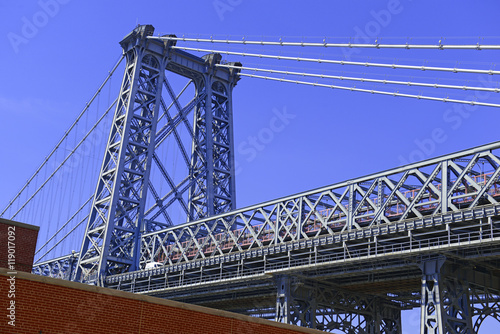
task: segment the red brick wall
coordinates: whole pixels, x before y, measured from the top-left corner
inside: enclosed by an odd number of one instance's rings
[[[15,256],[14,263],[14,270],[20,271],[31,272],[36,245],[39,227],[20,223],[0,218],[0,267],[9,268],[9,264],[8,259],[9,253]]]
[[[16,324],[15,328],[9,326],[5,314],[9,302],[6,291],[9,285],[4,269],[0,269],[0,333],[47,334],[83,334],[91,333],[156,334],[160,333],[179,334],[202,334],[206,333],[229,334],[280,334],[303,333],[324,333],[319,331],[287,325],[231,313],[152,297],[144,296],[71,282],[46,278],[24,273],[18,273],[15,283],[15,310]]]

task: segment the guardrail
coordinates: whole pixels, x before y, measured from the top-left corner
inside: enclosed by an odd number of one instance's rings
[[[383,243],[391,242],[389,245],[383,244],[376,239],[349,246],[345,244],[318,250],[314,252],[305,249],[301,258],[293,259],[289,257],[284,257],[269,260],[265,255],[253,260],[257,265],[250,269],[246,269],[242,266],[231,272],[220,271],[216,274],[204,274],[201,269],[197,277],[186,277],[183,269],[176,272],[168,271],[168,266],[108,277],[107,282],[112,287],[122,290],[139,293],[144,293],[159,290],[169,290],[213,283],[222,284],[226,281],[247,280],[254,278],[266,279],[270,278],[269,274],[276,274],[298,270],[302,271],[323,266],[332,266],[344,264],[351,262],[365,262],[369,263],[374,259],[404,258],[417,254],[423,254],[431,252],[438,252],[444,249],[448,252],[458,248],[463,249],[483,249],[487,245],[490,252],[496,252],[500,254],[500,222],[494,222],[490,219],[490,223],[481,223],[468,227],[476,230],[468,232],[461,232],[462,226],[455,231],[451,229],[444,235],[438,235],[428,234],[428,239],[422,240],[413,240],[410,236],[399,242],[384,238]],[[272,254],[265,249],[262,250],[262,254]],[[433,233],[435,234],[443,233],[442,229]],[[290,249],[300,249],[291,245]],[[193,266],[192,271],[196,271],[197,266]],[[493,245],[499,246],[497,248],[489,247]]]

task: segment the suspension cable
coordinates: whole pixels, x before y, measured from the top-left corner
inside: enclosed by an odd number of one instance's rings
[[[22,206],[18,210],[11,218],[12,219],[16,217],[22,210],[36,195],[50,180],[66,162],[76,151],[83,143],[86,139],[105,117],[116,103],[118,101],[118,97],[108,108],[104,113],[94,125],[81,140],[70,153],[59,165],[43,183],[42,185],[37,188],[37,189]]]
[[[69,129],[65,132],[63,136],[53,149],[47,156],[42,163],[17,194],[9,203],[0,214],[1,218],[8,209],[9,209],[31,182],[38,174],[52,156],[57,150],[62,143],[69,135],[69,134],[90,107],[92,103],[112,76],[118,67],[125,56],[123,54],[109,73],[106,78],[92,97],[86,104],[83,110],[72,124]]]
[[[89,198],[72,216],[69,220],[58,229],[52,236],[41,246],[39,248],[35,253],[36,256],[53,238],[63,229],[75,218],[77,214],[81,212],[83,209],[90,201],[93,197],[93,195],[89,197]]]
[[[36,264],[51,251],[58,245],[77,228],[84,222],[88,219],[89,215],[87,215],[75,226],[67,233],[55,244],[41,256],[41,257],[36,260],[34,264]]]
[[[286,71],[278,70],[236,66],[232,65],[216,64],[216,66],[221,67],[232,68],[253,71],[272,73],[310,77],[345,80],[353,81],[377,83],[402,85],[409,86],[414,86],[436,88],[444,88],[466,90],[472,90],[493,92],[497,93],[500,92],[500,88],[493,88],[470,86],[447,85],[441,84],[437,84],[414,82],[397,81],[389,80],[373,79],[343,76],[339,76],[320,74],[315,74],[302,72]]]
[[[284,79],[280,78],[271,77],[249,74],[239,73],[239,75],[254,78],[256,78],[284,82],[314,86],[321,87],[344,90],[362,92],[374,94],[388,95],[391,96],[412,98],[424,100],[428,100],[437,101],[457,103],[463,104],[483,106],[496,107],[500,107],[500,104],[485,103],[481,102],[472,101],[460,100],[445,98],[431,97],[420,95],[405,94],[397,92],[391,92],[358,88],[333,85],[322,84],[310,82]]]
[[[300,42],[284,42],[281,37],[278,42],[266,41],[246,40],[243,36],[242,40],[219,39],[209,38],[189,38],[181,37],[159,36],[151,36],[147,38],[165,40],[191,42],[203,42],[229,44],[254,45],[265,46],[263,45],[280,46],[297,46],[304,47],[308,46],[317,47],[334,47],[357,48],[388,49],[434,49],[438,50],[451,49],[486,50],[500,50],[500,45],[474,44],[455,44],[443,45],[440,40],[438,45],[432,44],[379,44],[376,39],[375,44],[353,43],[328,43],[325,38],[322,43]]]
[[[408,65],[386,64],[381,63],[359,62],[335,60],[323,59],[308,58],[284,56],[280,56],[239,52],[194,48],[173,46],[170,48],[176,49],[200,52],[217,53],[231,55],[254,57],[281,60],[289,60],[322,63],[326,63],[342,65],[351,65],[369,67],[378,67],[398,69],[407,69],[427,71],[440,71],[458,73],[470,73],[496,75],[500,74],[500,71],[456,68],[440,67],[420,66]]]

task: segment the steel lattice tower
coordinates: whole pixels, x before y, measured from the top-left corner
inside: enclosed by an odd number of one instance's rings
[[[176,203],[185,213],[188,221],[194,220],[235,209],[235,193],[232,106],[231,92],[237,81],[236,71],[215,67],[222,60],[219,54],[210,54],[202,58],[174,49],[175,42],[164,42],[149,38],[155,30],[150,24],[138,27],[120,42],[127,60],[116,109],[77,265],[73,280],[101,285],[105,276],[139,269],[140,245],[140,235],[177,223],[167,215],[167,209]],[[189,174],[177,185],[164,166],[163,158],[154,152],[168,136],[174,137],[188,166]],[[169,71],[189,79],[195,86],[195,96],[185,107],[181,106],[165,73]],[[190,158],[179,137],[177,125],[190,123],[186,117],[193,109],[194,119],[190,134],[192,141]],[[166,195],[159,194],[150,180],[150,173],[153,162],[171,188]],[[145,206],[148,190],[154,198],[154,205],[149,208]],[[168,111],[174,105],[179,112],[172,117]],[[168,120],[164,126],[158,126],[159,116]],[[155,220],[160,214],[166,218],[163,224]],[[164,100],[167,96],[173,101],[169,108]]]

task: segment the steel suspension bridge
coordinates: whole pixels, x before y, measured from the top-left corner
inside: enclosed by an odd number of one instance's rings
[[[356,92],[497,108],[500,104],[463,99],[333,84],[324,80],[449,90],[499,93],[499,87],[382,79],[244,66],[239,62],[226,62],[221,55],[240,57],[371,68],[498,76],[500,70],[423,66],[336,60],[177,45],[184,42],[278,48],[295,47],[313,48],[431,49],[498,50],[499,45],[392,44],[315,43],[178,37],[174,35],[155,36],[152,25],[138,26],[120,42],[124,53],[59,143],[0,215],[5,218],[27,220],[31,223],[56,221],[57,229],[38,249],[33,273],[192,303],[332,332],[355,333],[401,333],[401,310],[421,308],[421,333],[476,333],[488,315],[500,320],[500,141],[244,208],[236,208],[232,90],[242,76]],[[113,102],[109,93],[107,108],[102,112],[98,105],[118,66],[125,66],[118,96]],[[94,155],[100,144],[104,157]],[[55,257],[58,247],[68,252]],[[97,117],[89,116],[97,103]],[[205,52],[202,58],[188,52]]]

